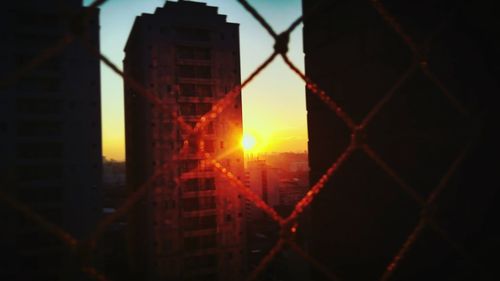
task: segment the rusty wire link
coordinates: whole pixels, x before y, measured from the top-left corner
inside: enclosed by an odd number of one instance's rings
[[[422,216],[418,222],[417,226],[415,228],[410,234],[397,253],[395,254],[383,273],[379,281],[386,281],[390,279],[397,268],[400,265],[401,261],[411,249],[426,225],[426,221]]]
[[[245,0],[237,0],[262,26],[274,39],[276,39],[278,35],[276,33],[266,20],[255,10],[253,6],[252,6]]]
[[[426,226],[430,226],[434,230],[445,240],[462,256],[466,258],[467,256],[461,247],[458,246],[435,221],[434,216],[433,218],[435,202],[437,198],[447,185],[448,181],[455,172],[462,162],[466,155],[470,146],[465,147],[451,165],[446,173],[442,178],[437,186],[436,186],[428,197],[425,203],[421,208],[421,215],[417,225],[411,233],[388,265],[380,280],[381,281],[385,281],[389,280],[393,273],[399,266],[401,261],[411,249],[414,244]]]
[[[389,12],[379,0],[370,0],[370,1],[375,9],[380,15],[394,30],[403,40],[412,52],[417,58],[417,61],[421,62],[427,60],[427,58],[422,56],[420,52],[419,48],[410,35],[405,32],[403,28],[393,15]]]
[[[89,277],[95,280],[100,281],[110,281],[106,276],[98,271],[95,267],[89,266],[83,266],[81,270]]]
[[[325,3],[329,3],[330,0],[319,0],[316,4],[312,5],[314,6],[307,11],[306,10],[306,14],[302,14],[294,21],[290,24],[290,25],[284,32],[290,33],[302,23],[306,20],[313,16]]]
[[[383,19],[403,40],[407,45],[413,54],[413,55],[418,62],[422,71],[441,91],[448,99],[451,105],[461,114],[466,116],[470,115],[468,111],[460,101],[456,99],[456,98],[449,90],[430,70],[428,66],[428,58],[420,49],[415,43],[413,39],[410,35],[406,33],[400,24],[397,20],[385,7],[379,0],[370,0],[370,1],[375,9]],[[429,41],[433,39],[432,34],[429,38]],[[436,29],[439,30],[441,25]]]
[[[14,84],[20,79],[40,65],[57,55],[62,51],[74,40],[74,36],[70,34],[66,34],[54,44],[46,49],[43,50],[36,56],[28,62],[20,67],[9,75],[0,80],[0,89],[5,88]]]
[[[52,223],[34,211],[29,207],[21,202],[13,198],[9,195],[0,190],[0,199],[4,204],[8,206],[12,209],[18,212],[26,218],[45,231],[56,237],[65,244],[68,248],[73,249],[75,248],[78,242],[73,236],[58,226]]]
[[[278,53],[274,52],[251,73],[244,81],[241,85],[237,85],[216,102],[212,107],[211,110],[199,118],[193,130],[193,133],[197,133],[213,120],[217,118],[222,111],[230,105],[233,100],[241,94],[241,90],[247,86],[252,80],[274,60]]]
[[[369,145],[365,144],[362,148],[367,155],[388,175],[409,195],[412,196],[410,197],[422,207],[425,203],[424,198],[416,192],[414,188],[412,187],[401,178],[394,169],[389,166]]]
[[[319,261],[309,254],[293,240],[292,241],[291,239],[286,241],[288,245],[290,245],[291,249],[297,253],[303,258],[310,264],[316,268],[320,272],[330,280],[335,281],[339,281],[343,280],[341,279],[330,269],[329,269],[325,266]]]
[[[247,187],[238,179],[236,178],[234,174],[229,171],[224,167],[217,161],[215,159],[211,159],[207,157],[207,158],[213,165],[219,173],[229,180],[232,185],[238,189],[240,193],[253,203],[256,206],[262,210],[267,214],[275,221],[281,225],[285,222],[283,219],[273,208],[266,204],[263,200]]]
[[[415,62],[410,65],[410,66],[399,78],[389,91],[379,101],[369,112],[362,121],[359,126],[362,128],[366,128],[371,121],[384,106],[394,95],[409,78],[410,76],[414,74],[417,68],[417,63]]]
[[[289,66],[291,70],[299,76],[306,84],[306,88],[314,94],[324,103],[347,125],[349,129],[354,130],[357,126],[353,120],[331,97],[327,95],[325,91],[323,90],[315,83],[303,73],[289,60],[288,56],[282,54],[282,57],[285,63]]]
[[[463,148],[460,153],[450,166],[446,173],[445,174],[441,179],[438,185],[431,193],[428,197],[426,203],[429,204],[434,204],[438,197],[446,187],[447,186],[450,179],[462,163],[469,151],[472,145],[473,144],[469,144]]]
[[[308,205],[310,205],[314,198],[324,187],[327,182],[331,177],[338,169],[349,157],[355,149],[354,145],[351,143],[344,151],[340,156],[327,170],[320,178],[317,183],[313,185],[304,197],[296,204],[294,209],[290,215],[286,218],[286,222],[294,220],[298,217]]]
[[[405,32],[403,27],[379,0],[370,0],[371,4],[380,16],[396,33],[404,42],[413,55],[413,61],[369,112],[359,124],[330,96],[296,66],[292,62],[287,55],[290,34],[306,19],[313,16],[329,0],[319,1],[307,14],[303,14],[292,22],[287,29],[278,34],[258,11],[245,0],[237,0],[249,14],[253,16],[274,40],[274,51],[240,85],[236,85],[213,105],[210,111],[199,118],[192,128],[176,110],[169,110],[166,103],[131,77],[126,74],[97,49],[83,38],[85,17],[89,14],[87,9],[83,14],[74,15],[69,27],[72,32],[67,34],[52,46],[42,51],[33,59],[0,81],[0,88],[9,86],[40,65],[61,52],[76,39],[90,52],[129,84],[134,91],[143,96],[153,105],[167,112],[187,136],[182,143],[186,144],[189,137],[200,132],[240,95],[242,89],[246,86],[279,55],[292,72],[299,76],[311,94],[315,95],[340,119],[346,124],[352,134],[350,143],[319,179],[297,203],[289,216],[284,218],[252,191],[227,168],[220,163],[218,157],[213,158],[208,154],[203,158],[214,167],[216,172],[223,176],[235,188],[231,190],[239,193],[264,212],[280,226],[281,233],[276,243],[246,279],[255,280],[283,248],[287,244],[306,261],[330,279],[338,281],[338,277],[299,245],[294,241],[293,232],[297,229],[295,223],[306,207],[309,206],[342,164],[358,149],[367,155],[409,195],[420,207],[421,215],[415,227],[388,265],[379,280],[386,281],[391,278],[426,227],[431,228],[456,250],[462,256],[475,264],[465,250],[449,236],[448,232],[439,225],[433,215],[437,199],[467,154],[469,147],[464,148],[426,199],[420,195],[366,143],[366,135],[364,130],[385,105],[418,69],[446,96],[450,104],[462,114],[467,116],[468,111],[439,78],[428,68],[427,53],[434,39],[450,21],[445,20],[426,41],[424,50],[418,47],[411,35]],[[99,221],[94,230],[85,241],[79,241],[57,225],[50,222],[22,203],[0,191],[0,199],[3,203],[24,216],[45,231],[61,240],[80,260],[80,270],[93,279],[101,281],[108,281],[107,277],[86,262],[106,228],[120,217],[128,213],[135,204],[144,197],[155,180],[164,173],[169,162],[156,168],[151,176],[135,190],[115,212]],[[87,7],[96,9],[107,0],[96,0]],[[182,148],[176,155],[184,153]],[[199,165],[194,170],[202,169]]]
[[[283,238],[279,238],[277,242],[273,247],[267,254],[259,263],[256,268],[252,270],[252,271],[246,280],[247,281],[252,281],[256,280],[261,272],[266,269],[269,264],[274,258],[283,248],[285,241]]]
[[[73,33],[68,33],[49,47],[41,51],[33,58],[28,62],[26,64],[22,65],[16,70],[11,73],[11,75],[4,77],[0,80],[0,89],[4,88],[16,83],[21,78],[28,73],[32,71],[37,67],[58,54],[64,50],[70,43],[74,41],[75,37]],[[97,8],[108,0],[96,0],[88,6],[91,8]],[[86,9],[78,18],[79,21],[84,22],[88,18],[89,14],[89,9]],[[75,16],[68,13],[66,7],[63,2],[57,3],[62,6],[62,10],[66,12],[70,16],[72,20],[75,20]]]
[[[59,239],[70,251],[70,253],[81,261],[85,260],[91,249],[85,245],[63,229],[49,221],[45,218],[41,216],[31,208],[1,191],[0,192],[0,200],[5,205],[18,212],[27,219],[33,222],[34,225],[39,227],[44,231]],[[80,270],[93,279],[104,281],[108,281],[108,279],[94,267],[90,265],[80,266]]]

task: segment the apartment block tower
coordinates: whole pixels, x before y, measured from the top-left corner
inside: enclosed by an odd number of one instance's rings
[[[130,220],[130,245],[132,270],[148,280],[239,280],[243,267],[243,248],[244,234],[242,222],[242,199],[226,179],[214,170],[209,160],[214,158],[239,178],[243,180],[243,154],[240,144],[242,129],[241,99],[237,98],[214,120],[197,133],[191,135],[175,120],[174,115],[180,116],[191,128],[205,114],[210,111],[215,102],[240,83],[239,40],[239,25],[226,22],[226,16],[218,14],[217,8],[201,3],[184,1],[174,2],[167,1],[163,7],[157,8],[153,14],[143,14],[137,17],[125,47],[124,72],[143,86],[148,93],[161,101],[161,105],[155,104],[139,92],[129,81],[125,80],[125,102],[127,185],[130,192],[134,192],[146,182],[151,182],[147,193],[131,213]]]
[[[378,104],[380,110],[371,115],[370,122],[353,135],[340,117],[311,92],[306,95],[308,118],[310,178],[312,184],[318,181],[333,162],[341,156],[352,140],[357,144],[366,143],[374,153],[367,153],[360,147],[341,164],[311,205],[311,232],[309,252],[342,280],[379,280],[386,269],[393,269],[390,280],[488,280],[498,276],[491,258],[499,249],[498,219],[499,207],[498,178],[495,168],[498,157],[498,110],[489,93],[499,92],[499,54],[498,33],[499,19],[491,3],[422,0],[405,2],[389,0],[371,1],[356,0],[344,1],[303,0],[303,12],[309,15],[304,22],[305,73],[350,115],[356,123],[361,123]],[[405,254],[399,250],[419,223],[430,218],[441,228],[426,225],[414,241],[406,244]],[[423,208],[411,196],[427,199],[432,194],[436,195],[434,203]],[[313,280],[331,280],[314,269]],[[464,148],[469,146],[466,157],[459,159]],[[473,258],[474,262],[465,261],[463,253]]]
[[[87,51],[78,40],[73,41],[47,60],[22,75],[13,75],[20,69],[46,50],[61,42],[64,37],[75,32],[73,17],[85,14],[84,31],[79,34],[95,48],[99,49],[99,33],[98,10],[82,7],[82,1],[75,0],[59,1],[5,1],[0,12],[0,57],[2,62],[0,68],[0,191],[8,197],[20,202],[42,218],[59,227],[78,239],[83,238],[94,228],[100,213],[101,157],[100,73],[99,59]],[[0,199],[1,232],[0,237],[0,280],[75,280],[75,275],[68,273],[69,259],[64,257],[70,252],[56,237]]]

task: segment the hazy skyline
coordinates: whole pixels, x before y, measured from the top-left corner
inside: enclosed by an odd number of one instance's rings
[[[242,91],[244,133],[254,135],[258,143],[256,153],[260,151],[289,151],[302,152],[307,150],[307,136],[304,83],[284,64],[281,58],[277,58]],[[139,1],[129,0],[111,0],[101,6],[100,19],[101,52],[121,68],[124,55],[123,49],[135,17],[143,13],[153,13],[155,8],[163,6],[164,0]],[[255,19],[235,0],[208,0],[200,1],[219,8],[219,13],[227,16],[228,21],[240,24],[241,77],[242,81],[272,53],[274,41]],[[103,146],[103,155],[108,158],[124,160],[123,79],[106,66],[101,64],[102,114]],[[255,0],[249,1],[262,15],[278,33],[287,28],[291,22],[300,16],[302,11],[300,0]],[[299,26],[291,35],[288,55],[296,65],[303,70],[302,30]],[[92,0],[85,0],[83,4],[88,5]]]

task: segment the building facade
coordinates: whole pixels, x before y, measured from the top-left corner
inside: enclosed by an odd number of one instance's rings
[[[65,36],[74,31],[72,27],[72,16],[83,13],[87,15],[83,24],[85,28],[81,34],[94,48],[99,49],[99,31],[98,10],[83,9],[81,1],[9,1],[2,4],[0,20],[0,35],[2,39],[0,46],[0,78],[2,82],[0,88],[0,191],[25,205],[37,214],[79,239],[84,237],[93,229],[100,215],[101,157],[100,76],[99,59],[91,54],[76,39],[49,59],[16,79],[9,79],[18,70],[48,48],[52,47]],[[0,239],[0,280],[49,280],[74,279],[74,275],[68,271],[68,249],[56,238],[0,200],[0,216],[2,220]]]
[[[210,164],[209,158],[215,158],[238,178],[243,179],[243,155],[240,143],[242,132],[241,98],[237,98],[214,120],[198,133],[190,136],[172,117],[172,112],[182,117],[192,128],[204,114],[210,111],[215,102],[240,83],[239,32],[237,24],[227,22],[225,15],[218,15],[217,8],[201,3],[183,1],[175,2],[167,1],[163,8],[157,8],[154,14],[143,14],[136,18],[125,48],[124,72],[144,86],[149,93],[161,100],[163,106],[154,105],[125,80],[125,102],[127,185],[130,192],[135,191],[155,173],[160,173],[152,181],[145,199],[138,204],[130,219],[130,245],[133,270],[139,274],[146,273],[148,280],[239,280],[243,269],[243,249],[244,234],[242,222],[242,199],[234,189]]]
[[[488,280],[488,268],[494,268],[489,257],[499,249],[498,232],[492,230],[498,221],[493,219],[498,213],[498,194],[490,183],[498,181],[493,167],[499,157],[495,133],[498,128],[496,103],[491,102],[490,93],[498,91],[498,18],[489,4],[472,2],[434,1],[337,1],[303,0],[303,14],[313,13],[304,22],[305,73],[356,122],[361,122],[384,97],[389,97],[356,140],[366,143],[400,177],[399,181],[361,149],[357,149],[336,171],[311,204],[311,221],[310,254],[342,280],[379,280],[386,269],[392,269],[391,260],[399,265],[392,274],[390,280],[462,280],[475,279]],[[315,184],[335,160],[339,158],[349,145],[352,135],[345,123],[310,91],[306,96],[308,116],[310,183]],[[430,211],[445,235],[426,226],[405,254],[393,259],[421,219]],[[425,211],[399,183],[404,183],[425,201],[440,182],[444,187],[431,209]],[[467,144],[472,144],[466,155],[445,183],[442,179]],[[330,280],[326,275],[314,270],[314,280]],[[382,4],[395,20],[376,11]],[[408,45],[410,40],[422,55],[416,57]],[[467,262],[455,249],[460,249],[475,261]],[[396,21],[399,29],[392,26]],[[404,32],[408,38],[397,33]]]
[[[261,198],[267,204],[272,207],[274,207],[279,204],[279,196],[278,192],[279,186],[279,179],[278,168],[275,168],[268,165],[265,160],[248,160],[246,170],[247,185],[250,190]],[[265,213],[248,200],[246,200],[245,219],[249,222],[260,219],[264,216],[268,216]]]

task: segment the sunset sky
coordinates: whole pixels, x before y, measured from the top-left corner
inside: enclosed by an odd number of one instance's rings
[[[302,152],[307,149],[307,135],[304,84],[283,62],[279,57],[242,91],[243,107],[243,126],[245,134],[253,135],[257,143],[255,153],[287,151]],[[164,0],[110,0],[101,6],[100,18],[101,52],[121,68],[124,55],[123,49],[135,17],[143,13],[153,13],[155,8],[163,6]],[[219,8],[219,13],[227,15],[228,21],[240,24],[241,67],[242,81],[273,52],[273,40],[254,18],[235,0],[207,0],[200,1]],[[124,160],[124,129],[123,82],[121,78],[104,65],[101,65],[103,153],[105,157],[120,160]],[[249,2],[265,17],[277,33],[285,29],[301,14],[301,0],[250,0]],[[300,25],[292,34],[288,53],[292,60],[299,68],[303,69],[302,32]],[[85,0],[87,6],[92,0]]]

